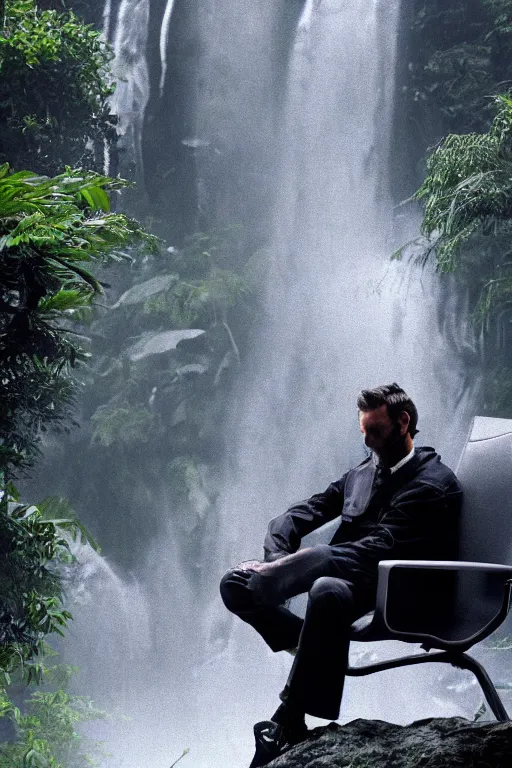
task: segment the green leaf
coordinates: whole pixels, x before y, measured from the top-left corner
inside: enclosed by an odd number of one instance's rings
[[[50,765],[48,761],[41,753],[34,749],[29,749],[23,757],[23,768],[49,768]]]
[[[92,292],[86,292],[80,289],[62,289],[52,296],[46,297],[40,300],[38,307],[41,312],[57,311],[62,312],[72,309],[80,309],[89,305],[93,294]]]
[[[81,194],[93,210],[100,210],[104,212],[110,212],[110,203],[107,193],[99,186],[91,186],[81,190]]]

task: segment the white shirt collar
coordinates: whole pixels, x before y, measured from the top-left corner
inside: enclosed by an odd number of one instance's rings
[[[404,457],[397,463],[389,469],[390,474],[394,474],[398,470],[403,467],[406,463],[410,461],[414,455],[415,449],[413,447],[409,454]],[[374,453],[374,462],[378,467],[378,462],[377,458]]]
[[[406,464],[407,462],[411,460],[414,455],[414,447],[413,447],[410,453],[407,455],[396,464],[392,467],[390,469],[390,473],[392,474],[394,473]]]

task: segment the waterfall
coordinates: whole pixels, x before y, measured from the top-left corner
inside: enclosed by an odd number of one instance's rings
[[[71,543],[71,550],[76,560],[63,576],[66,597],[74,618],[67,631],[65,640],[58,644],[68,663],[80,662],[79,675],[73,682],[78,692],[93,693],[97,701],[111,702],[115,692],[115,706],[111,707],[123,714],[132,701],[137,687],[134,683],[135,671],[144,665],[151,650],[151,618],[149,614],[147,600],[140,585],[133,579],[122,578],[107,561],[88,545]]]
[[[167,0],[161,27],[160,36],[160,50],[161,74],[159,88],[161,98],[162,97],[164,88],[167,68],[167,46],[171,19],[174,6],[175,0]]]
[[[106,710],[110,719],[89,723],[84,730],[88,736],[105,744],[105,756],[100,768],[167,768],[182,752],[187,745],[196,746],[192,716],[195,682],[192,669],[202,650],[197,643],[197,596],[183,576],[182,554],[179,550],[179,536],[175,526],[170,523],[131,576],[119,575],[106,560],[87,546],[73,547],[78,564],[70,568],[66,583],[66,593],[74,618],[59,648],[64,662],[78,665],[79,672],[72,682],[73,692],[91,697],[96,705]],[[160,507],[166,515],[169,509],[168,500],[162,498]]]
[[[311,22],[315,4],[316,1],[318,5],[317,0],[306,0],[303,11],[298,24],[298,30],[308,29]]]
[[[104,39],[108,41],[110,34],[111,15],[112,9],[112,0],[106,0],[102,15],[103,17],[103,23],[102,34]]]
[[[231,437],[237,464],[222,506],[228,538],[226,560],[254,556],[254,535],[262,536],[269,518],[294,500],[321,488],[364,456],[355,407],[356,394],[364,387],[396,380],[416,399],[420,412],[421,442],[435,443],[451,464],[455,462],[465,436],[466,412],[457,413],[455,404],[460,383],[453,353],[436,328],[440,285],[432,270],[421,271],[389,259],[393,249],[393,209],[388,187],[388,173],[398,2],[326,1],[306,7],[298,29],[289,75],[288,95],[281,135],[281,162],[275,208],[272,263],[268,283],[266,318],[248,380],[242,383],[239,408]],[[244,505],[244,515],[234,512],[241,507],[232,486],[235,478],[244,499],[251,498],[256,509]],[[462,425],[446,434],[444,424],[453,419]]]
[[[273,258],[269,275],[265,319],[249,372],[241,383],[229,436],[229,459],[217,523],[210,542],[212,583],[231,564],[261,556],[267,521],[296,501],[322,489],[364,457],[355,404],[359,389],[397,380],[416,401],[420,415],[418,444],[434,444],[453,467],[460,452],[470,419],[471,393],[461,400],[460,358],[437,329],[442,288],[434,271],[389,260],[395,248],[388,165],[390,148],[399,3],[388,0],[327,0],[306,3],[298,25],[288,76],[287,96],[280,132],[272,246]],[[204,625],[210,636],[210,653],[198,674],[202,684],[198,694],[206,712],[214,711],[221,737],[203,736],[209,755],[203,766],[239,765],[250,760],[252,722],[270,717],[291,664],[286,654],[272,655],[250,628],[227,615],[212,591],[211,611]],[[460,706],[437,692],[431,673],[414,669],[348,681],[340,720],[369,716],[404,723],[420,717],[461,713]],[[367,657],[382,652],[382,646],[355,645],[354,654]]]
[[[149,13],[149,0],[122,0],[118,12],[113,39],[114,56],[113,71],[116,82],[116,89],[111,99],[111,109],[118,117],[119,146],[128,152],[128,161],[132,164],[131,174],[142,185],[143,177],[142,134],[145,111],[149,97],[149,75],[145,52],[148,33]],[[110,15],[110,0],[107,0],[105,14],[108,19]]]

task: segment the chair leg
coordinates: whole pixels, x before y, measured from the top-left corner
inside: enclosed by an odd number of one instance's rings
[[[402,657],[359,667],[349,667],[346,671],[347,676],[363,676],[377,672],[405,666],[434,662],[442,662],[449,663],[458,668],[469,670],[475,675],[487,702],[496,719],[500,722],[511,722],[508,714],[489,676],[483,666],[468,654],[461,652],[438,651],[433,653],[428,653]]]
[[[484,694],[486,700],[494,715],[499,722],[509,722],[510,719],[495,687],[483,666],[473,658],[465,653],[463,653],[451,659],[451,663],[455,666],[471,671],[475,676]]]

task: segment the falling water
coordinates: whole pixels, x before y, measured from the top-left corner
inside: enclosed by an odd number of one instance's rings
[[[162,97],[164,89],[167,69],[167,49],[170,24],[175,1],[176,0],[167,0],[161,27],[160,36],[160,52],[161,70],[160,85],[159,83],[160,96]]]
[[[114,57],[113,74],[116,81],[116,89],[111,100],[111,111],[118,116],[119,147],[127,151],[128,158],[133,162],[133,174],[138,183],[143,181],[142,134],[145,111],[149,97],[149,76],[146,58],[146,45],[148,33],[149,11],[149,0],[122,0],[118,12],[113,40]],[[110,21],[110,0],[107,0],[105,16]]]
[[[358,431],[355,401],[360,388],[397,380],[416,399],[420,414],[421,444],[435,444],[453,467],[463,443],[469,422],[472,393],[461,400],[460,359],[437,330],[440,287],[435,274],[427,270],[421,275],[409,265],[389,262],[393,248],[393,211],[388,187],[398,2],[328,0],[306,3],[299,23],[291,62],[280,142],[280,166],[265,325],[253,356],[251,370],[240,386],[238,406],[227,441],[230,448],[219,521],[210,543],[212,583],[228,565],[260,556],[267,521],[298,499],[322,489],[365,456]],[[200,670],[205,711],[214,711],[219,738],[203,733],[211,755],[203,766],[238,765],[250,759],[250,723],[270,716],[291,662],[269,653],[252,630],[227,616],[212,594],[212,608],[206,624],[210,634],[210,654]],[[401,670],[348,683],[341,719],[363,716],[405,722],[420,717],[461,712],[459,705],[431,695],[435,687],[420,673]],[[355,655],[375,656],[376,646],[355,646]],[[423,692],[421,697],[409,695],[412,685]]]
[[[298,32],[300,32],[304,29],[308,30],[312,18],[316,0],[306,0],[303,11],[298,24]]]
[[[102,32],[104,40],[109,40],[110,33],[110,29],[112,6],[112,0],[106,0],[106,2],[103,11],[103,25]]]
[[[88,545],[72,544],[71,549],[76,559],[76,563],[65,577],[65,590],[74,618],[69,626],[62,649],[65,660],[73,663],[82,662],[79,678],[74,683],[78,691],[91,693],[90,679],[94,678],[93,692],[99,702],[111,702],[115,691],[116,709],[122,713],[127,703],[134,699],[133,670],[144,664],[150,652],[150,617],[147,607],[147,601],[139,584],[133,579],[122,578],[108,562]],[[108,636],[108,643],[102,640]]]
[[[333,0],[307,6],[299,25],[289,78],[288,97],[281,140],[281,172],[276,206],[272,264],[268,282],[267,318],[247,381],[243,381],[239,412],[233,426],[236,463],[237,492],[229,482],[224,499],[224,534],[227,538],[225,562],[254,554],[254,533],[263,531],[271,514],[333,479],[363,456],[354,403],[360,388],[397,379],[418,401],[422,442],[435,442],[454,464],[464,437],[465,409],[455,417],[460,379],[453,353],[436,330],[440,289],[432,272],[410,274],[410,267],[388,260],[393,250],[393,210],[387,184],[398,2],[345,2]],[[452,427],[448,436],[443,428],[449,419]],[[233,501],[239,492],[244,500]]]
[[[456,333],[451,347],[437,329],[441,288],[433,272],[415,273],[407,265],[388,261],[395,247],[388,167],[392,120],[399,0],[307,0],[297,25],[294,46],[286,66],[287,80],[277,139],[270,105],[273,62],[269,53],[277,13],[272,0],[205,0],[199,12],[202,19],[201,95],[198,100],[196,133],[218,158],[235,145],[237,162],[231,191],[211,189],[205,205],[222,221],[229,217],[231,205],[258,196],[274,200],[270,232],[271,256],[264,322],[232,406],[232,419],[225,436],[228,452],[224,488],[204,546],[202,594],[186,580],[181,562],[178,524],[174,519],[137,568],[137,585],[127,596],[135,617],[118,649],[124,657],[128,643],[146,650],[146,658],[126,666],[111,664],[115,674],[128,677],[128,689],[122,696],[128,714],[135,718],[117,743],[108,745],[121,768],[166,768],[189,745],[193,768],[238,768],[250,759],[252,722],[270,716],[291,663],[280,654],[272,655],[247,627],[231,619],[217,597],[217,584],[224,567],[259,555],[268,520],[296,500],[321,489],[364,456],[354,407],[360,388],[396,380],[416,399],[420,413],[421,444],[435,444],[453,467],[463,442],[472,392],[461,398],[460,348],[471,343]],[[114,35],[116,77],[119,82],[114,101],[123,142],[142,175],[141,135],[149,88],[145,49],[148,32],[149,0],[121,0]],[[378,717],[396,721],[461,711],[454,705],[433,699],[424,680],[422,701],[412,701],[407,691],[421,679],[416,671],[391,672],[348,685],[342,717]],[[174,3],[167,1],[160,31],[161,92],[165,84],[169,29]],[[443,324],[449,328],[456,310],[461,318],[464,312],[445,301]],[[376,648],[363,646],[354,653],[372,655]],[[165,515],[170,507],[166,499],[158,500]],[[246,181],[241,191],[235,173]],[[108,683],[116,696],[118,681]],[[108,636],[94,624],[96,636]]]

